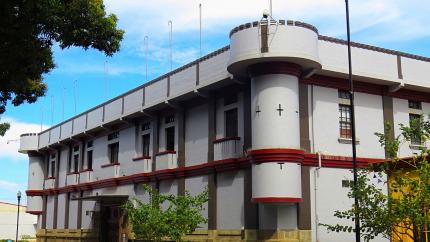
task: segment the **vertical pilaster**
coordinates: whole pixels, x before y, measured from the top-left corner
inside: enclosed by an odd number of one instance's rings
[[[208,209],[208,230],[215,230],[217,227],[217,176],[216,172],[208,174],[208,190],[209,194]],[[208,162],[213,162],[214,158],[214,147],[213,142],[216,136],[216,99],[212,94],[208,99],[208,158],[207,156]]]
[[[185,167],[185,109],[183,108],[178,110],[177,109],[177,114],[178,120],[177,124],[178,128],[178,149],[177,153],[178,165],[180,167]],[[185,195],[185,177],[181,177],[177,179],[178,185],[178,195]]]
[[[82,203],[83,191],[80,191],[79,196],[79,198],[82,198],[78,200],[78,206],[77,223],[77,229],[81,229],[82,225]]]
[[[160,122],[160,118],[158,114],[155,114],[152,118],[152,171],[155,171],[156,169],[156,155],[159,151],[159,134],[160,134],[159,130]]]
[[[306,166],[301,166],[301,179],[302,201],[298,205],[298,226],[300,230],[311,230],[311,208],[310,185],[310,167]],[[309,90],[308,92],[309,87],[307,84],[299,83],[299,108],[300,130],[300,144],[301,148],[306,152],[311,152],[309,128]]]
[[[70,198],[70,193],[69,191],[66,195],[65,204],[65,208],[64,225],[64,229],[68,229],[69,227],[69,214]]]
[[[248,167],[243,170],[244,172],[244,217],[245,229],[259,229],[258,220],[258,203],[252,203],[252,172],[251,167]],[[244,128],[244,145],[243,149],[246,151],[252,148],[252,131],[251,114],[252,116],[251,107],[251,93],[250,84],[247,84],[243,91],[243,106]]]
[[[384,132],[388,132],[386,134],[390,140],[394,140],[395,135],[394,132],[394,119],[393,102],[393,98],[388,96],[384,96],[386,95],[382,96],[383,107],[383,111],[384,125],[388,123],[391,125],[391,129],[389,130],[385,130],[384,128]],[[386,158],[390,158],[386,150],[385,154]]]
[[[59,173],[61,161],[61,148],[60,148],[56,151],[57,153],[55,171],[55,188],[58,188],[59,186],[59,178],[60,180]],[[54,202],[53,221],[53,229],[55,229],[57,228],[58,216],[58,194],[55,194],[54,197]]]

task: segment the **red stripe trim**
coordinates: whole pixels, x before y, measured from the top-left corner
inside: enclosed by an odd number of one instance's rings
[[[85,169],[83,170],[82,170],[78,173],[85,173],[83,172],[93,171],[93,169]]]
[[[256,198],[252,198],[252,202],[255,203],[298,203],[302,202],[302,198],[283,197],[282,197],[260,197]]]
[[[109,167],[117,165],[121,165],[120,164],[119,162],[114,162],[116,163],[112,163],[99,166],[102,168],[104,168]]]
[[[160,170],[148,173],[140,173],[116,178],[112,178],[63,187],[54,189],[38,190],[26,190],[27,196],[37,196],[62,193],[70,191],[85,191],[98,188],[102,188],[116,186],[120,184],[130,184],[140,182],[146,182],[158,180],[173,179],[175,178],[199,176],[209,174],[215,172],[220,172],[248,168],[251,164],[251,158],[242,157],[215,161],[187,167],[181,167],[173,169]],[[283,161],[297,162],[296,158],[300,157],[302,165],[309,166],[318,166],[318,156],[315,154],[305,154],[303,150],[291,149],[264,149],[248,151],[252,155],[262,155],[267,156],[274,161],[281,159],[278,155],[286,152],[290,156],[282,156]],[[340,156],[322,156],[322,167],[352,169],[352,158]],[[364,167],[371,163],[383,162],[384,159],[361,158],[357,158],[360,167]],[[275,155],[270,156],[271,153]]]
[[[33,215],[42,215],[43,213],[43,211],[27,211],[25,212]]]
[[[151,159],[151,156],[142,156],[140,157],[132,158],[133,161],[137,161],[145,159]]]
[[[225,137],[227,138],[222,138],[214,140],[213,143],[216,144],[214,143],[219,143],[232,140],[240,140],[240,137]]]
[[[167,154],[176,154],[176,151],[172,150],[168,150],[160,152],[156,154],[155,155],[155,156],[159,156]]]
[[[254,150],[248,151],[248,155],[253,163],[257,163],[257,164],[261,163],[272,162],[280,162],[278,161],[291,162],[302,163],[305,153],[303,150],[295,149],[284,149],[281,148],[277,149],[264,149]]]

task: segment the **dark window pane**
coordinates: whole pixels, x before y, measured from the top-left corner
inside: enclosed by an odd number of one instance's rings
[[[339,131],[341,139],[342,138],[351,139],[352,137],[351,117],[351,107],[348,105],[339,105],[339,125],[340,131]]]
[[[117,139],[119,136],[119,132],[115,132],[108,135],[108,140],[110,140]]]
[[[418,133],[420,132],[421,124],[421,117],[423,116],[416,114],[409,114],[409,118],[410,126],[416,134],[411,136],[411,144],[416,145],[422,145],[422,141],[420,136]]]
[[[142,156],[149,156],[150,142],[150,135],[148,134],[142,136]]]
[[[150,128],[150,122],[145,122],[147,123],[143,123],[142,126],[142,131],[149,130]]]
[[[170,115],[165,117],[165,122],[166,124],[171,123],[173,123],[175,120],[175,116],[174,115]]]
[[[88,141],[87,144],[87,148],[89,148],[93,146],[93,141]]]
[[[175,150],[175,127],[168,127],[170,128],[166,128],[165,133],[166,131],[166,150]]]
[[[350,99],[350,92],[348,91],[342,90],[338,90],[338,97],[342,99]]]
[[[409,108],[414,109],[422,110],[420,109],[422,109],[422,105],[421,102],[417,101],[415,101],[409,100],[408,103]]]
[[[55,160],[52,160],[51,163],[51,175],[49,176],[54,177],[55,177],[55,168],[56,170],[55,165]]]
[[[119,144],[117,141],[116,143],[110,144],[109,145],[109,161],[111,164],[114,163],[118,163]]]
[[[225,137],[237,137],[238,135],[238,116],[237,109],[230,109],[232,110],[225,111],[225,130],[226,132]]]
[[[92,169],[93,157],[93,151],[91,150],[89,151],[87,151],[87,169]]]
[[[73,166],[74,170],[72,171],[77,172],[78,172],[79,160],[79,155],[77,154],[75,154],[73,158]]]
[[[224,105],[229,105],[235,103],[237,103],[237,95],[235,92],[234,94],[226,95],[224,98]]]

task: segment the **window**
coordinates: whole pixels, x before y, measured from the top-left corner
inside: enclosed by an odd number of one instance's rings
[[[142,124],[142,129],[140,130],[145,131],[150,129],[150,122],[147,122]]]
[[[109,161],[111,164],[118,163],[119,146],[119,142],[115,142],[108,145],[109,159]]]
[[[93,156],[93,141],[88,141],[86,147],[87,147],[86,152],[86,169],[91,170],[92,170]],[[85,167],[84,165],[81,167]]]
[[[78,172],[79,170],[80,149],[79,145],[74,145],[76,146],[71,147],[71,151],[69,154],[68,167],[68,171],[69,173]]]
[[[351,107],[348,105],[339,104],[339,123],[340,131],[339,129],[340,134],[340,138],[346,139],[350,139],[352,138],[351,119],[351,115],[350,117],[351,111]]]
[[[50,157],[50,165],[48,169],[49,171],[49,177],[53,178],[54,177],[55,177],[56,161],[56,155],[54,154],[53,153]]]
[[[422,105],[421,102],[417,101],[415,101],[409,100],[408,103],[409,108],[414,109],[420,110],[422,109]]]
[[[411,137],[411,144],[414,145],[422,145],[422,141],[420,136],[417,133],[419,133],[421,125],[421,120],[422,116],[418,114],[409,114],[409,119],[410,127],[415,131],[416,131],[416,134]]]
[[[342,180],[342,187],[345,188],[349,188],[353,186],[353,181],[351,180]]]
[[[79,164],[79,154],[75,154],[73,157],[73,172],[78,172]]]
[[[88,150],[87,153],[87,168],[88,170],[92,170],[93,156],[93,152],[92,150]]]
[[[348,100],[350,99],[350,95],[351,95],[349,91],[342,90],[338,90],[338,98],[343,99],[348,99]]]
[[[117,139],[119,136],[119,132],[115,132],[108,135],[108,141],[115,139]]]
[[[166,141],[166,150],[171,151],[175,150],[175,127],[170,127],[165,129]]]
[[[173,115],[168,115],[170,116],[166,116],[165,119],[165,124],[173,123],[175,120],[175,116]]]
[[[149,156],[150,152],[149,153],[150,149],[150,134],[144,134],[146,135],[142,135],[142,156]]]
[[[238,116],[237,109],[233,109],[225,111],[225,137],[237,137],[238,135]]]
[[[232,104],[237,103],[237,95],[235,92],[234,94],[228,95],[227,94],[224,98],[224,105],[226,106]]]

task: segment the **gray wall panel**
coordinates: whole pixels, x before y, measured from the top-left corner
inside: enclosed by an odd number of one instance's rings
[[[57,214],[58,212],[57,219],[57,229],[64,229],[65,215],[65,205],[67,197],[67,194],[59,194],[58,197],[58,209]]]
[[[86,114],[79,116],[73,120],[73,134],[77,134],[85,131],[86,125]]]
[[[242,171],[230,171],[217,174],[217,229],[241,229],[244,225],[244,177]]]
[[[174,96],[182,94],[186,92],[192,91],[194,89],[196,82],[196,67],[195,65],[174,74],[170,77],[170,96]]]
[[[201,105],[187,110],[186,116],[185,129],[185,165],[188,166],[200,164],[207,162],[208,142],[208,105]]]
[[[77,200],[73,200],[72,198],[74,197],[78,198],[79,197],[79,193],[71,193],[71,198],[69,206],[69,229],[76,229],[77,227],[78,202]]]
[[[51,229],[53,228],[53,224],[54,206],[54,196],[48,196],[47,199],[47,213],[46,218],[47,216],[46,223],[46,227],[47,229]]]
[[[207,176],[199,176],[197,177],[191,177],[186,179],[185,182],[185,189],[193,196],[194,196],[203,192],[208,185],[208,180]],[[204,209],[202,212],[203,215],[207,220],[208,216],[208,203],[206,203],[203,208]],[[207,229],[209,225],[205,224],[201,224],[199,225],[200,229]]]
[[[93,110],[87,114],[88,118],[87,123],[87,129],[91,129],[99,126],[102,124],[103,114],[103,107],[100,107],[94,110]]]
[[[216,56],[209,59],[205,60],[200,63],[200,76],[199,85],[206,85],[226,78],[230,75],[229,74],[226,69],[230,54],[228,50]]]
[[[140,89],[129,94],[124,97],[124,114],[130,114],[134,112],[140,111],[142,107],[143,97],[143,88]]]
[[[122,114],[122,98],[119,98],[105,105],[105,115],[104,122],[107,122],[115,120],[120,118]]]
[[[70,137],[72,134],[72,120],[71,120],[66,123],[62,125],[61,126],[61,139],[64,139]]]
[[[146,87],[145,96],[146,103],[144,104],[149,105],[154,104],[162,101],[166,98],[167,92],[167,78],[165,78],[150,85]]]

